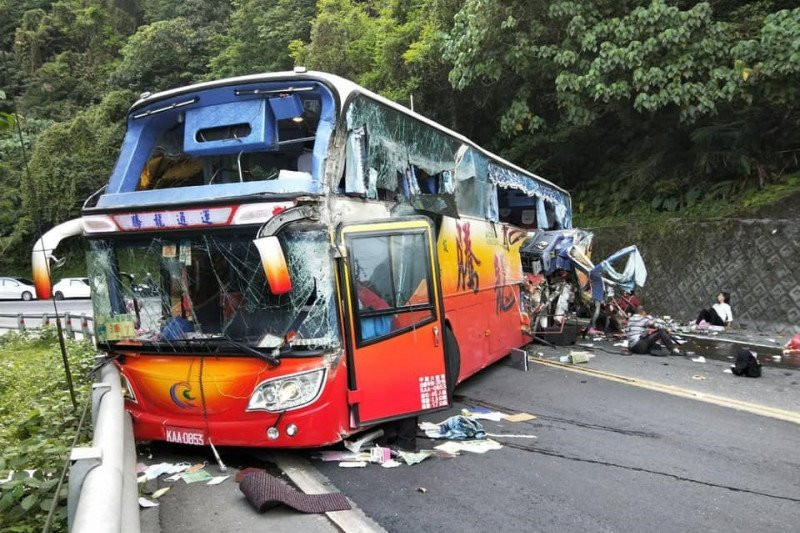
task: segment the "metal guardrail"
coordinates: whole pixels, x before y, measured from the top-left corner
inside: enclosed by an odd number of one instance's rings
[[[91,398],[93,430],[92,446],[72,448],[68,497],[68,521],[70,533],[139,533],[140,528],[136,471],[136,455],[131,418],[124,408],[119,371],[112,362],[102,368],[99,380],[93,385]]]
[[[93,317],[85,313],[75,314],[66,312],[58,315],[48,313],[38,314],[30,314],[18,313],[14,314],[6,313],[0,313],[0,319],[5,318],[16,319],[16,326],[4,325],[0,324],[0,330],[16,330],[22,332],[30,330],[37,330],[43,327],[51,325],[52,321],[58,319],[62,321],[62,325],[65,333],[68,338],[75,338],[75,333],[80,333],[86,338],[92,338],[94,335],[94,329],[89,324],[94,321]],[[27,320],[35,320],[41,320],[41,324],[34,326],[28,325]],[[72,321],[79,321],[79,326],[76,328]]]

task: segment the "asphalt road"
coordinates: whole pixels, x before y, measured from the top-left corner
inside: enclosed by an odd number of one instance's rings
[[[377,465],[346,469],[334,463],[311,460],[311,464],[354,502],[365,514],[390,532],[442,531],[687,531],[792,531],[800,521],[800,433],[796,424],[537,364],[527,373],[514,369],[505,359],[457,388],[454,408],[424,417],[437,423],[467,405],[484,405],[508,412],[529,412],[539,418],[520,423],[481,421],[490,433],[533,434],[537,439],[495,437],[506,446],[482,455],[465,453],[452,459],[431,458],[417,465],[386,469]],[[160,508],[143,510],[144,531],[194,531],[213,526],[214,531],[239,531],[241,526],[279,530],[326,531],[328,526],[314,518],[282,512],[255,513],[245,502],[231,479],[216,488],[175,483],[162,499]],[[208,461],[211,473],[219,474],[207,449],[159,443],[140,448],[140,460],[149,464],[165,460]],[[264,466],[257,453],[222,448],[222,456],[231,467]],[[419,438],[419,448],[430,448],[439,443]],[[296,457],[310,458],[310,451],[296,451]]]
[[[539,439],[496,439],[508,444],[503,449],[481,455],[467,454],[451,459],[433,458],[414,466],[389,469],[372,466],[362,469],[342,469],[335,463],[315,462],[315,466],[369,515],[389,531],[650,531],[773,531],[794,529],[800,521],[800,436],[797,425],[574,373],[538,366],[526,374],[501,362],[457,388],[459,403],[450,411],[425,418],[438,422],[468,404],[486,403],[511,412],[522,411],[538,415],[538,420],[515,424],[484,421],[485,428],[492,433],[531,433]],[[420,439],[420,446],[432,445]]]

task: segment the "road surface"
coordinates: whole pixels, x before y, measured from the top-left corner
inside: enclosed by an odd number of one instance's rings
[[[528,412],[539,418],[519,423],[483,421],[488,432],[536,435],[536,439],[496,437],[505,447],[482,455],[465,453],[452,459],[431,458],[417,465],[386,469],[373,464],[365,468],[339,468],[337,463],[311,460],[309,470],[320,473],[355,503],[364,514],[391,532],[440,531],[636,531],[649,530],[768,531],[793,530],[800,521],[800,430],[794,423],[703,402],[701,394],[691,399],[536,363],[528,373],[516,369],[505,359],[457,388],[454,408],[424,418],[437,423],[467,405],[483,405],[509,412]],[[235,483],[229,480],[221,486],[197,488],[178,483],[162,498],[160,511],[148,510],[153,531],[196,531],[213,522],[216,531],[236,531],[236,524],[281,529],[287,518],[279,513],[256,514],[243,500]],[[202,449],[153,444],[140,459],[149,464],[165,458],[214,461]],[[222,450],[223,458],[239,467],[264,465],[263,457],[239,450]],[[795,379],[784,383],[796,399],[800,394],[796,371],[781,371],[782,380],[791,372]],[[326,530],[316,517],[307,519],[309,531]],[[763,379],[746,382],[771,387],[769,372]],[[637,356],[664,369],[665,360]],[[438,443],[418,438],[420,448],[429,448]],[[292,455],[306,461],[311,452],[297,451]],[[740,378],[723,374],[733,388]],[[637,359],[608,354],[632,363]]]

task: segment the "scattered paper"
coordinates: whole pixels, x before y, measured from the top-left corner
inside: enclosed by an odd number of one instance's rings
[[[603,337],[593,337],[592,340],[596,342],[605,340],[605,338]]]
[[[399,461],[392,459],[389,460],[381,464],[381,467],[386,468],[393,468],[398,467],[402,465]]]
[[[207,463],[205,461],[204,463],[200,463],[193,465],[186,469],[186,472],[195,472],[205,467]]]
[[[143,497],[139,497],[138,502],[141,508],[146,508],[155,507],[159,506],[159,503],[151,501]]]
[[[212,479],[205,484],[209,485],[217,485],[223,482],[228,478],[230,477],[229,475],[225,475],[223,476],[218,476],[212,477]]]
[[[204,470],[196,470],[198,471],[186,472],[182,475],[183,481],[187,483],[203,482],[211,480],[213,476]]]
[[[705,376],[701,375],[694,375],[693,374],[692,379],[697,380],[705,380],[706,378]]]
[[[400,456],[407,465],[412,465],[417,464],[423,461],[429,457],[434,453],[428,450],[422,450],[418,452],[410,452],[400,451],[398,452]]]
[[[147,475],[145,474],[141,474],[137,479],[137,483],[143,483],[147,481]]]
[[[147,480],[155,479],[164,474],[169,474],[171,475],[185,471],[191,466],[186,463],[178,463],[176,464],[163,462],[153,465],[147,466],[144,472]]]
[[[628,346],[628,341],[620,341],[622,342],[614,343],[613,346],[618,347],[622,347],[627,348]]]
[[[491,439],[480,439],[482,440],[460,441],[449,441],[435,447],[437,450],[441,450],[450,453],[456,453],[460,451],[466,451],[474,453],[484,453],[488,451],[502,448],[502,445],[498,442]]]
[[[504,438],[508,437],[509,438],[530,438],[534,439],[538,438],[537,436],[525,434],[503,434],[487,433],[486,435],[491,437]]]
[[[509,415],[505,415],[505,420],[512,422],[522,422],[536,419],[537,416],[522,412],[518,413]]]
[[[384,430],[380,429],[373,432],[367,434],[357,440],[353,441],[344,440],[344,446],[349,450],[355,453],[359,453],[364,445],[369,443],[376,439],[384,434]]]
[[[362,468],[367,466],[367,461],[343,461],[339,462],[338,466],[344,468]]]
[[[423,487],[419,487],[418,486],[417,491],[421,493],[426,493],[427,491],[427,489]]]
[[[701,363],[705,363],[706,361],[707,360],[703,357],[705,356],[699,356],[695,358],[690,359],[694,362]]]
[[[726,373],[731,374],[733,373],[731,369],[726,369],[722,372]]]
[[[482,420],[500,421],[505,418],[505,414],[500,412],[495,411],[481,412],[475,412],[470,409],[463,409],[462,412],[463,415],[468,416],[474,419]],[[435,426],[437,430],[438,433],[438,426]]]
[[[159,489],[152,493],[151,497],[154,499],[157,499],[164,494],[170,490],[170,487],[164,487]]]

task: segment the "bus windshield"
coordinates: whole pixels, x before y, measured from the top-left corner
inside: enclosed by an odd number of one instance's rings
[[[339,346],[333,291],[332,267],[326,234],[322,231],[282,232],[280,237],[292,281],[292,291],[286,294],[275,295],[270,292],[252,236],[245,236],[223,232],[140,238],[110,238],[91,241],[88,256],[89,274],[98,342],[118,346],[124,345],[179,348],[218,338],[263,348],[277,348],[288,338],[291,349],[326,349]]]

